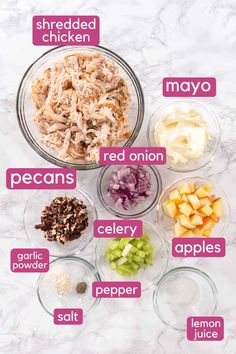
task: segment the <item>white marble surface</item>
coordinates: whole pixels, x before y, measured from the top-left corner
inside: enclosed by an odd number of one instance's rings
[[[59,1],[6,0],[0,2],[0,35],[1,45],[0,68],[0,105],[1,119],[0,142],[1,146],[0,171],[1,190],[0,199],[0,296],[0,353],[45,354],[178,354],[221,353],[232,354],[236,353],[236,307],[235,303],[236,283],[235,269],[236,265],[235,213],[236,209],[234,202],[236,173],[235,155],[236,151],[236,24],[236,1],[230,0],[147,0],[117,1],[113,0]],[[87,319],[85,325],[81,329],[77,327],[54,326],[51,318],[44,311],[37,300],[36,289],[37,274],[12,274],[9,269],[9,252],[14,247],[30,247],[29,242],[24,232],[22,220],[24,205],[31,192],[19,191],[7,191],[5,187],[5,170],[9,167],[36,167],[49,165],[30,148],[22,136],[16,120],[15,103],[17,90],[20,79],[27,68],[46,48],[33,46],[31,39],[31,18],[37,14],[58,14],[99,15],[101,19],[101,44],[117,52],[133,67],[143,86],[146,104],[145,121],[135,145],[145,144],[145,134],[147,122],[156,107],[167,100],[161,97],[161,81],[164,76],[216,76],[218,88],[217,97],[208,99],[218,113],[223,127],[222,145],[214,161],[197,173],[201,176],[209,175],[219,183],[228,195],[232,211],[232,222],[227,233],[227,256],[223,259],[200,259],[170,260],[169,269],[179,264],[194,265],[207,272],[214,280],[219,292],[219,305],[217,314],[225,317],[225,339],[221,342],[188,342],[184,334],[166,327],[156,316],[152,307],[152,290],[147,291],[140,300],[103,301]],[[97,199],[94,181],[98,172],[78,172],[79,185],[89,190],[95,199],[100,217],[108,216],[102,209]],[[160,168],[164,186],[182,176]],[[93,261],[95,241],[82,256]],[[153,213],[146,218],[155,222],[155,214]]]

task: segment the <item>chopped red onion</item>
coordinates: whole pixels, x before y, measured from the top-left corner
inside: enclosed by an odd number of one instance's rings
[[[149,172],[145,170],[144,166],[123,166],[114,172],[113,172],[108,186],[107,195],[110,197],[112,197],[115,203],[115,206],[122,206],[126,211],[130,206],[135,205],[144,200],[151,194],[151,178]]]

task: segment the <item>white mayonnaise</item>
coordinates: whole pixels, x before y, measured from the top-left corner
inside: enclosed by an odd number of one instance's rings
[[[172,162],[177,164],[179,163],[186,164],[201,157],[203,154],[208,142],[208,132],[207,123],[203,119],[200,113],[195,110],[183,110],[177,107],[174,111],[164,117],[156,124],[154,134],[155,141],[158,146],[162,146],[166,148],[168,157]]]

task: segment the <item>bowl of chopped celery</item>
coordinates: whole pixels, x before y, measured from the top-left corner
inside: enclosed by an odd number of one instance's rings
[[[159,281],[159,280],[165,272],[168,261],[168,248],[166,242],[159,231],[151,224],[143,220],[143,233],[141,238],[127,238],[99,239],[96,248],[96,266],[103,281],[140,281],[142,290],[146,290]]]

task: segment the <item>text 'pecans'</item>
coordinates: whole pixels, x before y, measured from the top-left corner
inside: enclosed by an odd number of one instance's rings
[[[6,172],[6,187],[9,189],[32,190],[47,189],[45,190],[58,189],[76,189],[76,172],[74,169],[54,168],[9,168]]]

